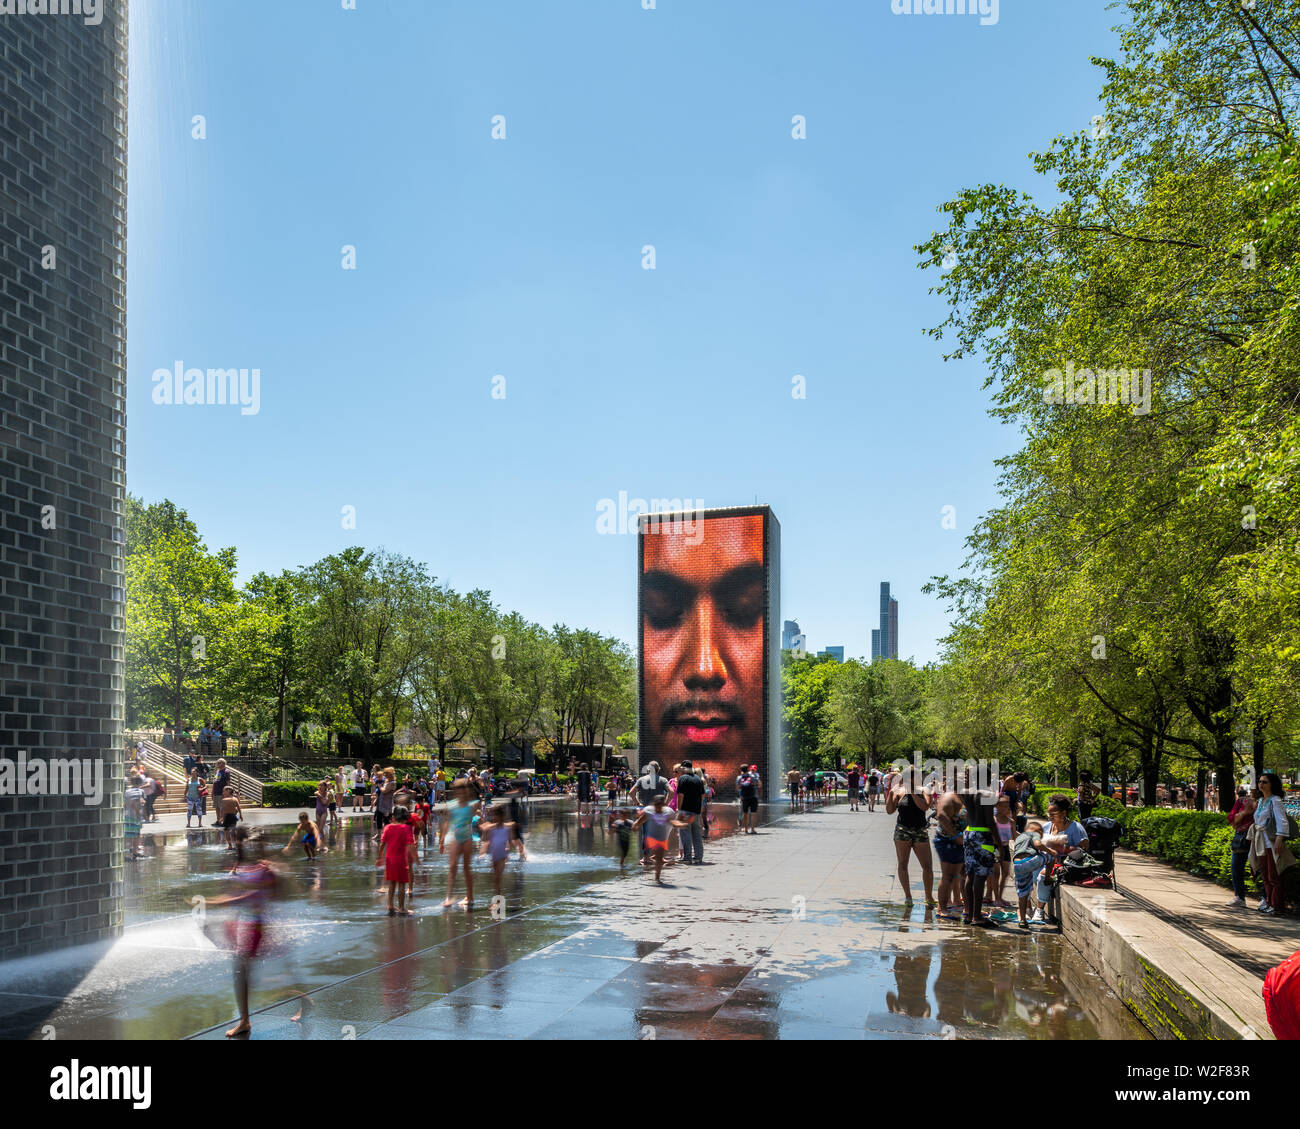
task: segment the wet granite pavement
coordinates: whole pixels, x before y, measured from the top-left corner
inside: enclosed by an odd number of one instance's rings
[[[1007,928],[985,932],[936,921],[923,905],[903,905],[895,877],[891,818],[838,804],[792,815],[774,804],[757,836],[735,835],[735,808],[722,806],[701,866],[671,866],[659,888],[632,862],[621,876],[604,817],[579,817],[571,804],[537,805],[527,832],[530,862],[507,865],[504,909],[490,910],[491,881],[484,861],[477,862],[476,912],[441,908],[447,865],[435,849],[424,852],[412,918],[387,918],[368,820],[356,816],[326,838],[334,848],[317,861],[276,854],[286,889],[276,908],[268,954],[258,963],[252,999],[254,1039],[530,1038],[663,1039],[864,1039],[1144,1037],[1144,1032],[1058,935]],[[206,830],[153,836],[153,856],[135,865],[128,878],[128,929],[117,943],[0,965],[0,1037],[219,1039],[234,1017],[229,957],[188,906],[193,895],[222,893],[229,856]],[[289,826],[272,827],[278,842],[289,840]]]

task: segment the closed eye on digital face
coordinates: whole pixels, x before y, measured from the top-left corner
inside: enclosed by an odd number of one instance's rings
[[[696,597],[696,589],[667,572],[653,571],[644,575],[642,593],[642,608],[647,621],[654,629],[669,629],[680,623]]]
[[[760,564],[740,566],[724,575],[712,588],[713,596],[720,613],[729,625],[742,629],[753,628],[760,620],[764,610],[763,568]]]

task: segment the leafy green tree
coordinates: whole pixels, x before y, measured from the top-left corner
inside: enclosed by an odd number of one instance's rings
[[[233,548],[210,553],[186,512],[167,500],[147,507],[139,499],[128,497],[126,508],[126,617],[127,725],[173,720],[178,728],[210,719],[222,672],[230,668],[235,640],[236,601],[235,586],[236,556]]]
[[[302,571],[309,602],[306,615],[308,644],[314,669],[331,699],[342,702],[367,748],[385,718],[394,726],[416,661],[419,633],[415,624],[421,607],[420,593],[429,580],[424,567],[398,555],[353,548],[326,557]]]
[[[824,766],[828,758],[826,740],[827,718],[826,713],[836,661],[829,657],[795,656],[789,650],[782,654],[782,672],[783,711],[789,749],[788,762],[793,766],[805,769]]]
[[[958,264],[935,288],[952,310],[933,334],[955,336],[954,358],[979,352],[988,364],[994,415],[1023,429],[1025,446],[1001,462],[1003,504],[984,518],[971,539],[971,573],[964,586],[941,582],[962,612],[950,659],[961,655],[970,694],[990,693],[983,705],[968,698],[962,710],[987,714],[980,730],[991,744],[1030,734],[1066,756],[1072,776],[1083,741],[1136,745],[1146,779],[1154,780],[1167,747],[1181,763],[1214,768],[1224,786],[1237,775],[1236,737],[1250,718],[1289,708],[1296,655],[1280,640],[1297,638],[1296,432],[1295,161],[1297,12],[1290,2],[1258,7],[1128,0],[1120,60],[1103,60],[1103,127],[1061,137],[1032,159],[1037,174],[1055,178],[1055,200],[1045,206],[1006,186],[978,185],[943,205],[950,224],[919,248],[923,267],[938,268],[951,247]],[[992,662],[1005,673],[1003,687],[975,675]],[[1033,693],[1019,689],[1028,673],[1038,676]],[[1026,729],[1025,704],[1041,719]]]
[[[421,636],[410,678],[413,714],[416,722],[436,743],[439,759],[444,761],[448,746],[464,739],[471,732],[475,711],[474,653],[486,633],[487,622],[483,613],[490,600],[485,592],[475,592],[466,597],[431,583],[423,589],[419,614]]]

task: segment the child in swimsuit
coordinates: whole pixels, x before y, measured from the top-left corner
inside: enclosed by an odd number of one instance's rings
[[[1048,855],[1043,851],[1042,824],[1035,821],[1027,823],[1025,832],[1016,837],[1011,848],[1013,869],[1015,878],[1019,907],[1019,925],[1026,927],[1030,924],[1028,913],[1030,898],[1036,878],[1048,860]],[[1041,921],[1041,911],[1036,909],[1035,918]]]
[[[616,833],[619,853],[620,871],[625,870],[626,860],[630,847],[630,838],[633,827],[633,822],[627,818],[627,813],[624,809],[620,809],[616,812],[611,812],[609,818],[609,825]]]
[[[473,822],[480,806],[478,802],[471,799],[473,793],[467,780],[456,780],[455,789],[456,800],[447,808],[447,821],[443,825],[439,844],[441,852],[446,853],[447,832],[451,832],[452,846],[448,876],[447,895],[443,903],[444,907],[452,906],[455,876],[459,862],[463,857],[467,895],[461,902],[469,910],[473,904],[473,882],[471,866],[472,858]]]
[[[688,822],[673,818],[674,813],[665,807],[665,797],[656,793],[652,806],[643,808],[632,828],[638,828],[644,824],[646,828],[645,846],[654,859],[655,873],[655,883],[662,884],[661,876],[672,827],[688,827]]]
[[[412,866],[417,861],[413,830],[410,825],[408,809],[403,805],[397,805],[393,812],[393,820],[386,825],[381,835],[380,856],[377,866],[383,866],[388,886],[388,916],[409,916],[414,912],[407,907],[408,892],[411,884]],[[399,903],[394,906],[395,894]]]
[[[320,835],[317,824],[311,820],[307,812],[300,812],[298,817],[299,823],[282,853],[287,854],[296,843],[300,842],[308,859],[315,859],[318,847],[322,852],[324,847],[319,847]]]
[[[242,807],[238,798],[235,794],[233,787],[229,785],[225,787],[223,796],[218,802],[221,821],[222,835],[227,844],[227,849],[232,851],[236,850],[234,830],[242,814]]]
[[[513,837],[514,824],[505,820],[506,809],[504,805],[496,805],[489,810],[489,821],[486,825],[486,833],[482,838],[481,854],[490,854],[493,868],[495,891],[496,896],[502,896],[501,881]]]

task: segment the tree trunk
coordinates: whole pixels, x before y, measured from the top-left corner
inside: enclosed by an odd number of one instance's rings
[[[1263,727],[1256,722],[1252,731],[1252,743],[1254,778],[1257,781],[1264,771],[1265,735]]]
[[[1120,802],[1122,806],[1127,806],[1127,793],[1128,771],[1127,764],[1122,764],[1120,770]]]
[[[1225,727],[1215,733],[1215,762],[1216,782],[1221,800],[1225,795],[1231,797],[1235,795],[1236,786],[1235,743],[1230,729]]]
[[[1142,791],[1141,802],[1144,807],[1155,806],[1156,802],[1158,779],[1158,755],[1153,750],[1153,736],[1144,733],[1139,751],[1140,757],[1140,769],[1142,781]]]
[[[1104,795],[1110,795],[1109,784],[1111,746],[1107,736],[1103,735],[1099,742],[1099,764],[1100,778],[1098,783]]]
[[[1206,804],[1205,797],[1207,778],[1207,771],[1205,767],[1199,767],[1197,773],[1197,779],[1196,786],[1197,790],[1196,803],[1196,810],[1201,811],[1206,810]]]
[[[1078,785],[1078,754],[1076,749],[1072,747],[1069,751],[1068,758],[1069,784],[1072,789],[1077,789]]]

